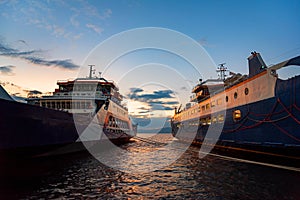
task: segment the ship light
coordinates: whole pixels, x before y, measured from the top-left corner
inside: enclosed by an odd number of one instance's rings
[[[234,121],[239,121],[241,118],[241,111],[239,110],[235,110],[233,113],[233,117]]]

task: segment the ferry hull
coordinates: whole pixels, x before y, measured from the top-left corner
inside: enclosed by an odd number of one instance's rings
[[[73,115],[67,112],[50,109],[33,105],[26,104],[8,100],[0,99],[0,112],[1,110],[0,119],[0,153],[14,152],[33,152],[36,154],[43,154],[50,150],[60,148],[60,153],[68,153],[85,149],[84,146],[80,140],[80,136],[84,131],[91,119],[90,117],[84,116],[78,121],[82,122],[75,125]],[[125,133],[120,130],[117,132],[105,131],[99,129],[99,136],[97,140],[88,142],[98,143],[108,139],[115,143],[120,143],[127,142],[135,133],[131,135]],[[100,137],[103,132],[106,137]],[[64,152],[62,147],[67,147]]]
[[[237,107],[226,110],[226,115],[223,128],[220,124],[211,122],[210,126],[220,128],[221,134],[218,138],[210,138],[213,140],[217,140],[217,144],[225,146],[236,146],[245,148],[258,149],[262,151],[274,151],[286,154],[300,155],[300,94],[296,91],[300,91],[300,76],[287,80],[277,80],[276,84],[275,95],[274,97]],[[191,141],[195,143],[202,143],[205,137],[210,137],[206,134],[210,125],[202,125],[198,117],[184,121],[178,122],[172,121],[172,134],[180,140]],[[237,121],[233,119],[233,113],[237,110],[241,111],[241,119]],[[213,115],[217,115],[220,113],[214,113],[209,116],[201,116],[201,118],[209,117]],[[190,127],[192,123],[194,127],[196,121],[197,128]],[[190,132],[194,130],[194,133],[186,134]]]

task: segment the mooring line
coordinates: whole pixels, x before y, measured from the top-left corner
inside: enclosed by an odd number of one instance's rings
[[[141,141],[144,142],[151,144],[158,145],[166,145],[169,143],[164,143],[153,140],[147,139],[149,138],[144,138],[136,136],[133,138]]]
[[[291,167],[287,166],[279,165],[268,163],[261,162],[249,160],[243,159],[232,157],[225,156],[217,154],[211,153],[207,153],[207,155],[209,155],[213,156],[218,157],[225,160],[234,161],[238,162],[247,163],[259,165],[271,167],[276,168],[288,170],[293,171],[300,172],[300,168],[295,167]]]
[[[270,167],[287,170],[293,171],[300,172],[300,168],[294,167],[285,166],[281,165],[274,164],[261,162],[250,160],[233,157],[226,156],[213,153],[205,153],[205,154],[223,159],[224,160],[233,161],[237,162],[253,164],[258,165]],[[134,138],[143,142],[144,142],[155,145],[166,145],[169,143],[164,143],[153,140],[147,138],[143,138],[136,136]],[[194,152],[198,153],[200,152],[192,149],[189,149]]]

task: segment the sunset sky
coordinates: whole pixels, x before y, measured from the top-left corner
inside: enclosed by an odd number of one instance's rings
[[[261,53],[267,65],[275,64],[300,54],[300,1],[296,0],[268,1],[253,0],[249,1],[173,1],[169,0],[163,1],[156,0],[148,1],[128,0],[96,1],[83,1],[79,0],[69,1],[54,0],[40,1],[12,1],[0,0],[0,81],[8,81],[28,89],[38,90],[43,92],[54,91],[57,80],[63,80],[88,74],[86,63],[102,67],[103,63],[95,57],[92,63],[87,63],[99,44],[116,34],[132,29],[147,27],[159,27],[176,31],[183,34],[197,42],[202,46],[212,62],[205,62],[204,68],[211,67],[210,71],[214,71],[217,64],[225,62],[227,67],[232,71],[247,74],[247,58],[253,50]],[[217,74],[205,75],[201,72],[201,77],[186,68],[188,64],[169,53],[157,50],[145,49],[121,57],[102,75],[117,82],[123,95],[135,101],[131,106],[131,114],[137,117],[150,115],[158,117],[171,116],[173,108],[181,102],[187,102],[191,90],[183,84],[192,86],[196,84],[199,78],[211,78]],[[184,76],[184,80],[178,81],[175,74],[169,73],[170,68],[176,69],[179,74],[187,72]],[[129,74],[124,78],[124,74],[135,69],[134,74]],[[291,73],[299,73],[300,69],[291,69]],[[150,79],[153,75],[157,79],[151,83]],[[116,43],[111,49],[116,49],[120,46]]]

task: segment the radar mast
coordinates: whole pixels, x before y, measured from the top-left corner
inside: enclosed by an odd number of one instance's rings
[[[219,66],[216,71],[218,74],[220,80],[224,81],[227,75],[226,76],[226,71],[228,71],[226,66],[225,68],[225,64],[227,63],[223,63],[219,64]]]

